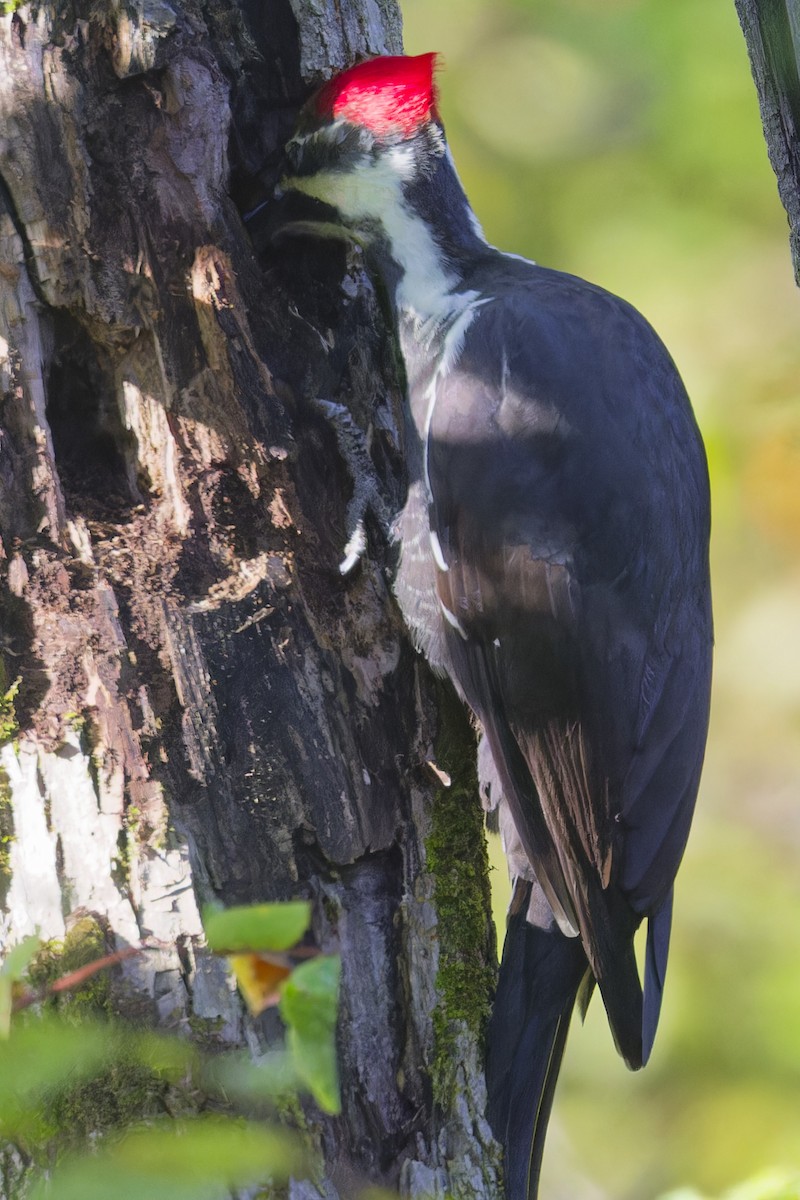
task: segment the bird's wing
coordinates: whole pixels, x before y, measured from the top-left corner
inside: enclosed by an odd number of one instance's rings
[[[547,893],[555,893],[563,915],[583,931],[594,922],[589,892],[613,881],[639,915],[665,901],[680,860],[695,796],[706,729],[711,638],[707,577],[707,480],[697,431],[678,374],[652,330],[625,304],[596,289],[546,272],[546,288],[521,310],[512,303],[488,305],[477,317],[461,359],[436,380],[427,447],[431,526],[437,542],[436,583],[456,679],[505,763],[513,816]]]

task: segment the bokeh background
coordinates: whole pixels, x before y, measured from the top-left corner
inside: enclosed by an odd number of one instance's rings
[[[678,882],[672,951],[661,1028],[650,1066],[637,1076],[628,1073],[614,1051],[600,1003],[594,1001],[584,1028],[575,1022],[557,1097],[542,1190],[544,1200],[679,1200],[735,1195],[737,1200],[800,1198],[800,402],[800,296],[793,283],[786,224],[762,136],[756,96],[732,0],[403,0],[407,52],[442,51],[441,108],[462,180],[491,242],[590,279],[628,298],[648,316],[675,356],[693,400],[709,453],[714,505],[713,562],[717,641],[715,690],[710,741],[696,822]],[[495,847],[497,912],[502,925],[507,889],[501,857]]]

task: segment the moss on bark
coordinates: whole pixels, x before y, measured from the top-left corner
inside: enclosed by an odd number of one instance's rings
[[[15,836],[15,830],[10,789],[6,773],[0,769],[0,910],[5,909],[12,878],[10,848]]]
[[[49,1098],[42,1128],[37,1133],[36,1145],[24,1146],[26,1153],[35,1161],[43,1163],[66,1147],[81,1145],[96,1134],[123,1128],[144,1117],[165,1111],[168,1086],[162,1074],[143,1061],[132,1042],[129,1054],[123,1050],[104,1071],[87,1081],[61,1088]],[[104,956],[108,951],[105,928],[93,915],[85,915],[70,928],[62,942],[53,940],[43,944],[28,970],[29,981],[34,988],[45,988],[56,980]],[[110,1035],[120,1029],[115,1018],[112,979],[109,971],[104,969],[71,991],[48,997],[43,1004],[44,1011],[57,1012],[62,1019],[76,1024],[86,1020],[107,1023]]]
[[[434,878],[440,941],[437,989],[440,998],[434,1016],[435,1048],[432,1076],[435,1100],[447,1111],[452,1103],[455,1074],[462,1056],[456,1045],[464,1032],[482,1044],[495,984],[496,943],[491,914],[489,867],[482,810],[479,803],[474,739],[463,709],[447,685],[441,684],[439,697],[440,729],[436,747],[436,766],[449,777],[449,785],[440,787],[433,805],[430,834],[425,842],[428,867]]]

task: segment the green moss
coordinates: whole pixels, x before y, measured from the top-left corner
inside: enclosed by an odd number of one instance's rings
[[[63,714],[63,720],[77,735],[82,744],[86,734],[86,729],[87,723],[85,715],[81,712],[76,710],[70,710]]]
[[[124,826],[119,832],[117,838],[117,851],[111,862],[111,878],[120,893],[126,893],[130,887],[132,864],[132,850],[130,834]]]
[[[49,941],[42,946],[29,967],[28,974],[31,984],[38,989],[43,989],[56,980],[108,954],[105,931],[94,917],[87,915],[76,922],[67,933],[63,942]],[[59,1011],[63,1016],[78,1020],[83,1016],[101,1018],[109,1016],[111,1012],[111,979],[108,971],[100,971],[75,989],[49,998],[44,1002],[45,1009]]]
[[[125,812],[123,825],[118,834],[117,841],[117,853],[112,861],[112,878],[118,888],[122,892],[126,892],[130,887],[132,871],[137,851],[138,835],[141,823],[139,809],[131,805]]]
[[[450,1106],[456,1070],[461,1059],[456,1040],[466,1031],[472,1039],[483,1039],[494,988],[496,952],[483,815],[478,799],[474,739],[461,705],[446,686],[441,684],[439,698],[440,730],[436,746],[436,765],[450,777],[450,786],[440,788],[434,801],[430,833],[426,843],[427,865],[434,879],[434,898],[438,916],[440,948],[437,978],[438,1004],[434,1014],[435,1049],[432,1077],[435,1100],[446,1109]]]
[[[28,968],[27,974],[28,980],[35,990],[42,990],[58,978],[63,972],[60,965],[63,952],[63,942],[54,939],[43,943],[33,958]]]
[[[5,909],[11,882],[10,848],[15,836],[15,831],[10,789],[8,778],[5,772],[0,769],[0,910]]]
[[[225,1025],[225,1020],[222,1016],[208,1018],[190,1014],[188,1018],[188,1022],[194,1044],[204,1049],[218,1049],[221,1043],[220,1035]]]
[[[63,948],[62,967],[64,974],[76,970],[92,962],[108,953],[105,931],[93,917],[87,916],[75,923],[66,935]],[[97,973],[71,993],[68,1002],[74,1015],[78,1016],[83,1012],[91,1016],[105,1016],[111,1013],[111,977],[109,972],[104,970]]]
[[[0,656],[0,747],[11,740],[18,734],[19,730],[15,706],[15,699],[19,689],[21,681],[20,676],[9,682],[4,662]]]
[[[88,709],[81,712],[65,714],[70,724],[78,734],[81,750],[87,758],[89,774],[95,791],[99,797],[102,791],[101,778],[103,763],[103,745],[96,725],[92,719]]]
[[[89,1081],[60,1090],[51,1097],[47,1110],[48,1140],[55,1142],[58,1148],[78,1145],[97,1134],[124,1128],[145,1117],[163,1111],[167,1085],[150,1067],[139,1060],[136,1051],[132,1049],[127,1054],[123,1052],[104,1072]]]
[[[42,1127],[37,1133],[36,1144],[24,1148],[37,1162],[45,1162],[66,1148],[79,1145],[96,1134],[121,1128],[163,1109],[168,1086],[163,1077],[141,1058],[134,1041],[127,1050],[123,1035],[120,1051],[106,1070],[86,1082],[62,1088],[49,1097]],[[75,922],[62,941],[49,941],[42,946],[29,967],[28,978],[34,988],[43,989],[56,980],[104,956],[108,951],[105,929],[95,917],[88,915]],[[78,1023],[85,1020],[106,1022],[110,1036],[119,1037],[122,1026],[115,1019],[111,973],[104,969],[70,991],[48,997],[42,1004],[45,1011],[57,1011],[61,1019]]]

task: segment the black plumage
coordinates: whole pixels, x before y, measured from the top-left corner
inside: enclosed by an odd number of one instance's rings
[[[703,445],[679,374],[656,333],[631,306],[602,289],[487,246],[458,181],[436,112],[432,57],[380,59],[349,69],[312,98],[293,142],[285,190],[314,203],[295,223],[299,231],[358,237],[393,302],[408,388],[408,500],[395,525],[402,552],[394,590],[418,646],[434,668],[449,676],[482,725],[481,774],[489,807],[497,808],[515,887],[487,1047],[489,1119],[505,1150],[508,1200],[534,1200],[548,1118],[573,1007],[599,988],[617,1047],[632,1069],[648,1060],[658,1022],[669,946],[673,883],[685,846],[699,782],[708,721],[712,643],[708,558],[709,492]],[[632,944],[642,920],[648,925],[643,989]]]
[[[510,920],[489,1041],[488,1077],[493,1125],[507,1147],[511,1200],[533,1196],[553,1088],[572,1007],[584,976],[598,982],[618,1049],[632,1069],[647,1061],[657,1024],[666,967],[674,879],[683,853],[698,786],[708,720],[712,642],[708,564],[709,503],[704,451],[685,391],[664,346],[641,316],[623,301],[584,281],[488,251],[463,278],[463,288],[478,295],[463,347],[450,368],[410,380],[411,412],[426,444],[429,501],[426,518],[437,540],[439,564],[402,564],[398,586],[410,622],[415,621],[412,593],[425,594],[425,571],[447,616],[441,621],[442,641],[430,652],[455,682],[484,727],[499,787],[532,872],[558,919],[544,928],[528,925],[520,898]],[[649,922],[643,998],[633,950],[633,934],[644,917]],[[446,359],[448,330],[442,327],[434,363]]]

